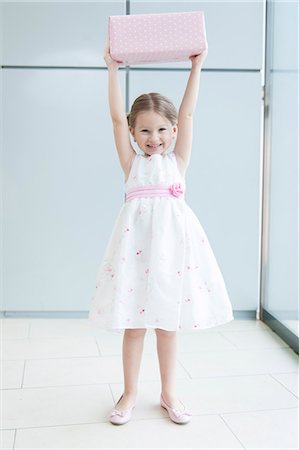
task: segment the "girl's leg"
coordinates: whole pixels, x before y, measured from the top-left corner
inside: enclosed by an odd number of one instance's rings
[[[178,409],[182,408],[182,406],[175,394],[176,368],[176,356],[177,348],[176,331],[168,331],[161,329],[155,329],[157,340],[157,349],[160,369],[161,383],[161,392],[166,403],[172,407]]]
[[[137,396],[138,384],[138,379],[144,343],[144,339],[146,332],[146,328],[142,328],[138,329],[126,329],[123,338],[123,346],[122,348],[123,352],[122,356],[123,360],[124,382],[124,391],[123,396],[119,403],[117,403],[117,409],[122,410],[130,408],[135,401]]]

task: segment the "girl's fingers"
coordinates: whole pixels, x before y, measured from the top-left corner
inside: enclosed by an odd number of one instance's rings
[[[104,48],[104,55],[109,55],[110,57],[110,45],[108,37],[108,34],[106,37],[106,40]]]
[[[207,55],[208,51],[206,48],[205,50],[200,53],[201,54],[196,55],[192,55],[191,58],[197,58],[199,59],[205,57]]]
[[[202,63],[205,59],[208,53],[208,51],[206,48],[203,52],[198,55],[193,55],[189,58],[193,64]]]

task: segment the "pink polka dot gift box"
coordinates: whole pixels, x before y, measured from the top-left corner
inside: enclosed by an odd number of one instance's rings
[[[183,61],[188,60],[190,56],[199,54],[207,48],[207,44],[204,14],[201,10],[191,12],[183,12],[151,14],[123,15],[115,15],[109,17],[109,32],[108,30],[111,58],[126,65]]]

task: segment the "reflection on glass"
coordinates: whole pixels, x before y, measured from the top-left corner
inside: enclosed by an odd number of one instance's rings
[[[267,90],[266,100],[269,106],[267,142],[269,154],[269,176],[267,246],[265,266],[264,303],[263,308],[292,332],[298,336],[298,199],[297,195],[298,177],[298,31],[298,2],[288,2],[272,1],[267,3],[268,15],[266,78]]]

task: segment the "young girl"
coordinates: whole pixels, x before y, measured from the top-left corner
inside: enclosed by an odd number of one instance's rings
[[[98,327],[123,333],[123,346],[124,391],[110,417],[112,424],[122,424],[130,420],[132,411],[136,404],[138,379],[145,335],[148,328],[155,329],[161,380],[161,392],[160,403],[168,412],[170,419],[176,423],[187,423],[192,416],[175,394],[176,347],[176,331],[195,331],[223,324],[233,319],[232,309],[223,278],[206,235],[196,215],[184,200],[185,184],[185,175],[190,159],[192,136],[193,113],[197,102],[201,68],[208,50],[199,55],[191,57],[192,67],[183,99],[178,112],[169,99],[157,93],[143,94],[134,101],[130,113],[126,117],[118,75],[120,63],[113,61],[106,47],[104,58],[108,67],[109,83],[109,103],[115,142],[121,166],[125,175],[125,200],[115,224],[97,277],[95,290],[88,318]],[[130,141],[130,133],[142,153],[136,153]],[[168,151],[174,142],[173,151]]]

